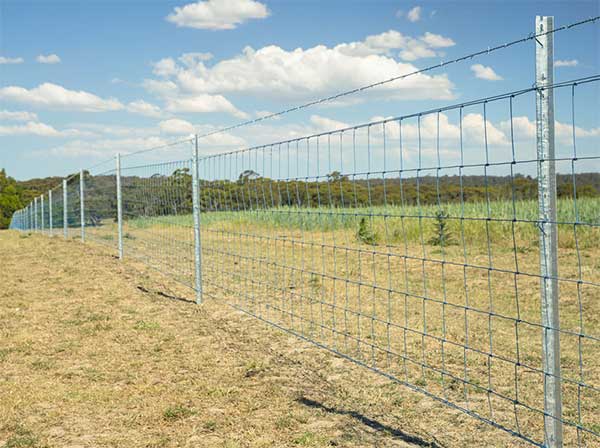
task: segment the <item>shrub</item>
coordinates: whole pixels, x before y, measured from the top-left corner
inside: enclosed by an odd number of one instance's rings
[[[360,220],[358,230],[356,236],[358,240],[366,244],[372,245],[376,245],[377,237],[371,226],[367,221],[365,217],[362,217]]]

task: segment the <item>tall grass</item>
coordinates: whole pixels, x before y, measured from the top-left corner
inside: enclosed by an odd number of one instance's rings
[[[243,226],[255,228],[318,231],[358,230],[365,217],[376,241],[383,244],[426,241],[435,233],[437,214],[441,209],[447,216],[448,230],[458,237],[483,244],[490,242],[500,244],[512,239],[514,233],[516,240],[535,242],[539,238],[537,201],[507,201],[459,203],[444,204],[440,207],[436,205],[412,206],[380,206],[356,208],[313,208],[281,207],[239,211],[203,212],[201,218],[202,225],[210,227],[218,225],[230,228]],[[580,248],[595,247],[600,239],[600,198],[581,198],[576,201],[567,198],[557,201],[557,220],[559,224],[559,247],[572,248],[577,243]],[[128,221],[134,228],[145,228],[160,223],[169,225],[192,226],[192,215],[178,215],[147,218],[141,217]]]

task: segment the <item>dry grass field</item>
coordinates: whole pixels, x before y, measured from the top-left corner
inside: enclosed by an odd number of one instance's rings
[[[417,360],[424,356],[429,365],[440,365],[440,347],[433,338],[418,336],[426,313],[429,333],[462,343],[464,316],[454,316],[448,306],[420,301],[394,309],[375,307],[376,303],[388,304],[389,297],[378,290],[361,287],[360,283],[407,282],[416,296],[422,281],[423,264],[390,266],[388,260],[364,253],[345,266],[345,253],[323,251],[321,234],[250,230],[251,236],[229,235],[223,225],[203,234],[206,254],[206,294],[214,298],[199,307],[190,302],[193,292],[128,257],[123,263],[99,245],[6,231],[1,233],[0,310],[0,447],[235,447],[288,446],[397,447],[530,446],[502,432],[339,357],[272,328],[225,305],[226,301],[400,376],[406,374],[413,383],[458,401],[464,386],[412,365],[406,373],[403,365],[378,348],[391,341],[390,351],[402,352],[403,332],[373,324],[372,316],[394,316],[414,329],[406,355]],[[469,380],[484,385],[491,368],[496,388],[510,394],[510,374],[501,363],[486,367],[484,357],[471,357]],[[521,399],[539,407],[539,374],[521,371]],[[510,331],[499,319],[492,323],[496,335],[495,350],[509,359],[515,354]],[[539,332],[522,330],[523,360],[535,367],[539,362]],[[143,238],[142,230],[128,229],[134,235],[125,244],[140,255],[156,255],[157,239]],[[489,321],[470,318],[471,344],[485,352]],[[474,306],[485,308],[487,278],[475,270],[471,274]],[[534,304],[527,301],[535,292],[535,279],[523,280],[523,317],[539,320]],[[446,345],[444,354],[448,369],[459,376],[464,354]],[[589,383],[598,385],[598,358],[584,351]],[[428,295],[434,297],[443,292],[434,266],[429,266]],[[471,407],[485,409],[488,395],[470,386]],[[577,370],[576,346],[565,346],[563,366]],[[509,315],[513,315],[512,288],[495,298]],[[522,413],[520,422],[534,433],[539,430],[539,418]],[[353,278],[363,271],[361,282],[344,290],[333,277]],[[348,316],[324,300],[348,300],[345,308],[362,312]],[[446,266],[449,286],[459,288],[463,278]],[[597,419],[598,404],[592,400],[584,402],[587,417]],[[525,251],[521,261],[525,269],[534,269],[535,256]],[[497,263],[510,267],[510,251],[497,251]],[[348,248],[360,247],[349,234],[339,233],[327,237],[346,238]],[[495,420],[511,419],[502,402]],[[592,275],[598,267],[593,256],[585,275]],[[575,309],[572,294],[567,292],[566,310]],[[473,254],[474,260],[485,263],[485,254]],[[586,295],[590,307],[599,297]],[[367,344],[352,343],[359,334]],[[308,274],[299,274],[293,267],[302,266]],[[493,284],[507,282],[500,273]],[[597,330],[598,315],[589,321]],[[587,446],[594,447],[595,439],[586,439]],[[564,322],[575,329],[577,320]],[[337,321],[337,332],[327,331]]]

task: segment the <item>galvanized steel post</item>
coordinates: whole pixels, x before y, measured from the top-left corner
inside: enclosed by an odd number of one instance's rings
[[[543,366],[544,370],[544,407],[545,445],[549,448],[558,448],[563,447],[560,357],[558,267],[557,249],[558,245],[556,200],[557,194],[556,185],[554,115],[554,104],[553,89],[548,87],[553,85],[553,34],[545,34],[538,37],[536,44],[536,79],[537,95],[536,109],[538,174],[538,186],[540,250],[541,300]],[[547,33],[553,30],[553,17],[537,15],[535,33]]]
[[[196,301],[197,305],[202,303],[202,277],[201,254],[200,214],[199,193],[199,171],[198,148],[198,135],[195,136],[192,164],[192,183],[193,205],[194,237],[194,247],[195,281]]]
[[[68,239],[68,204],[67,199],[68,201],[67,186],[67,180],[63,179],[62,183],[63,195],[63,233],[64,239]]]
[[[49,235],[52,236],[53,234],[53,219],[52,200],[52,190],[48,190],[48,198],[49,218]]]
[[[37,233],[38,227],[38,199],[36,196],[34,199],[34,229]]]
[[[84,199],[84,173],[83,168],[80,172],[80,213],[81,235],[81,241],[85,243],[85,213],[84,208],[85,204]]]
[[[41,212],[41,226],[40,224],[41,233],[45,232],[44,231],[45,226],[44,223],[44,195],[42,194],[41,196],[40,194]]]
[[[122,204],[121,181],[121,162],[120,153],[117,153],[116,158],[116,177],[117,199],[117,208],[118,230],[118,246],[119,258],[123,260],[123,234],[122,211]]]

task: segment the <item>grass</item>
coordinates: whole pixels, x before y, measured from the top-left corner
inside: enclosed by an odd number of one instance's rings
[[[185,419],[197,413],[192,409],[182,405],[177,405],[172,407],[168,407],[163,413],[163,418],[168,421],[172,422]]]
[[[214,212],[202,214],[202,238],[205,293],[383,371],[538,440],[543,441],[541,326],[537,202],[531,201],[490,203],[448,204],[442,209],[434,206],[345,209],[313,209],[279,208],[237,212]],[[584,365],[585,383],[600,388],[600,364],[597,340],[582,340],[576,336],[582,331],[591,336],[600,337],[600,291],[597,285],[600,199],[578,199],[577,217],[571,200],[563,199],[558,202],[559,281],[561,328],[570,333],[561,334],[563,377],[578,384],[579,361]],[[165,235],[176,241],[188,241],[189,216],[129,220],[127,229],[139,239],[131,250],[153,257]],[[577,386],[564,383],[564,418],[576,425],[579,405],[588,429],[600,424],[600,394],[586,387],[579,398]],[[177,267],[177,260],[158,257],[153,260],[162,267]],[[576,444],[577,432],[570,426],[565,428],[566,440]],[[518,393],[520,430],[516,426],[513,402]],[[579,289],[576,280],[590,284]],[[488,394],[488,388],[503,396]]]
[[[465,204],[464,215],[458,204],[446,206],[442,222],[448,225],[440,230],[440,210],[435,207],[375,207],[371,209],[302,209],[286,208],[202,214],[203,287],[207,303],[229,303],[245,311],[441,397],[539,441],[543,440],[543,414],[529,410],[543,408],[543,389],[538,230],[533,222],[538,218],[536,202],[517,202],[515,215],[510,202],[491,203],[490,216],[510,220],[506,222],[466,219],[487,216],[487,204]],[[565,419],[576,424],[580,405],[583,424],[590,429],[600,425],[600,386],[600,360],[597,339],[577,337],[583,327],[586,334],[600,338],[600,292],[597,284],[600,200],[579,200],[579,221],[594,225],[559,224],[559,274],[561,334],[561,365],[565,382],[563,389]],[[424,425],[449,446],[520,446],[519,442],[483,424],[410,393],[401,395],[399,386],[363,393],[366,384],[354,378],[340,395],[340,408],[345,408],[353,393],[369,398],[409,423],[407,434]],[[193,283],[192,235],[189,216],[128,220],[125,257],[142,259],[184,283]],[[346,428],[341,435],[316,431],[288,409],[283,415],[269,416],[273,432],[286,434],[284,445],[327,446],[331,440],[344,446],[372,445]],[[238,382],[267,382],[272,393],[280,384],[280,363],[251,356],[238,366]],[[142,341],[165,334],[164,317],[129,316],[128,325]],[[312,381],[335,381],[342,374],[303,355],[301,365],[304,372],[311,371]],[[241,391],[227,381],[217,381],[202,392],[211,399],[234,403]],[[575,221],[571,201],[560,200],[558,221]],[[255,402],[250,409],[262,417],[271,410],[271,403]],[[577,435],[572,426],[565,426],[566,446],[577,444]],[[594,387],[577,389],[582,361],[585,383]],[[598,438],[582,433],[583,442],[593,447]],[[518,397],[519,428],[516,428],[514,400]],[[162,357],[169,349],[162,346],[153,356]],[[113,317],[108,334],[120,328]],[[115,232],[108,224],[96,232]],[[478,429],[466,429],[465,417]],[[433,420],[422,423],[429,411]],[[235,437],[226,443],[240,443]]]
[[[239,447],[296,447],[308,441],[315,447],[338,446],[351,447],[404,445],[403,440],[376,431],[350,415],[321,412],[296,401],[299,393],[331,407],[347,408],[430,441],[444,432],[440,419],[450,422],[453,414],[444,408],[414,418],[393,404],[392,397],[402,396],[409,409],[424,400],[395,385],[393,394],[387,394],[381,378],[316,348],[309,346],[249,319],[221,303],[210,301],[200,306],[168,298],[189,296],[189,290],[128,258],[122,263],[102,246],[36,235],[22,240],[17,232],[0,232],[0,251],[3,255],[0,297],[0,442],[1,448],[108,447],[159,447],[200,446],[210,448]],[[467,445],[474,426],[472,420],[462,416],[454,431],[444,436],[448,447]],[[104,325],[103,330],[89,331],[98,325]]]
[[[513,208],[512,201],[496,201],[489,204],[484,202],[450,203],[439,207],[435,205],[413,206],[377,206],[366,208],[309,208],[282,207],[243,211],[221,211],[202,214],[202,225],[207,227],[225,225],[233,227],[248,226],[262,226],[273,229],[316,231],[332,231],[353,229],[360,233],[361,225],[364,230],[361,239],[368,244],[418,242],[425,231],[425,239],[435,236],[435,222],[440,211],[445,213],[449,231],[459,239],[464,235],[474,242],[485,244],[489,238],[494,240],[503,238],[513,233],[513,218],[516,239],[530,240],[538,238],[539,230],[535,222],[538,218],[538,201],[516,201]],[[557,203],[557,222],[565,224],[559,224],[560,246],[571,248],[575,246],[573,223],[577,223],[578,244],[586,249],[594,246],[598,236],[598,226],[600,222],[600,198],[580,198],[575,205],[572,199],[559,199]],[[193,222],[192,215],[181,215],[149,218],[137,218],[129,220],[128,224],[131,229],[147,229],[163,225],[191,227]],[[488,216],[494,220],[504,220],[487,222]]]
[[[4,448],[31,448],[40,447],[38,438],[34,434],[33,432],[25,428],[20,425],[16,425],[11,428],[13,435],[7,439],[4,445],[1,446]]]

